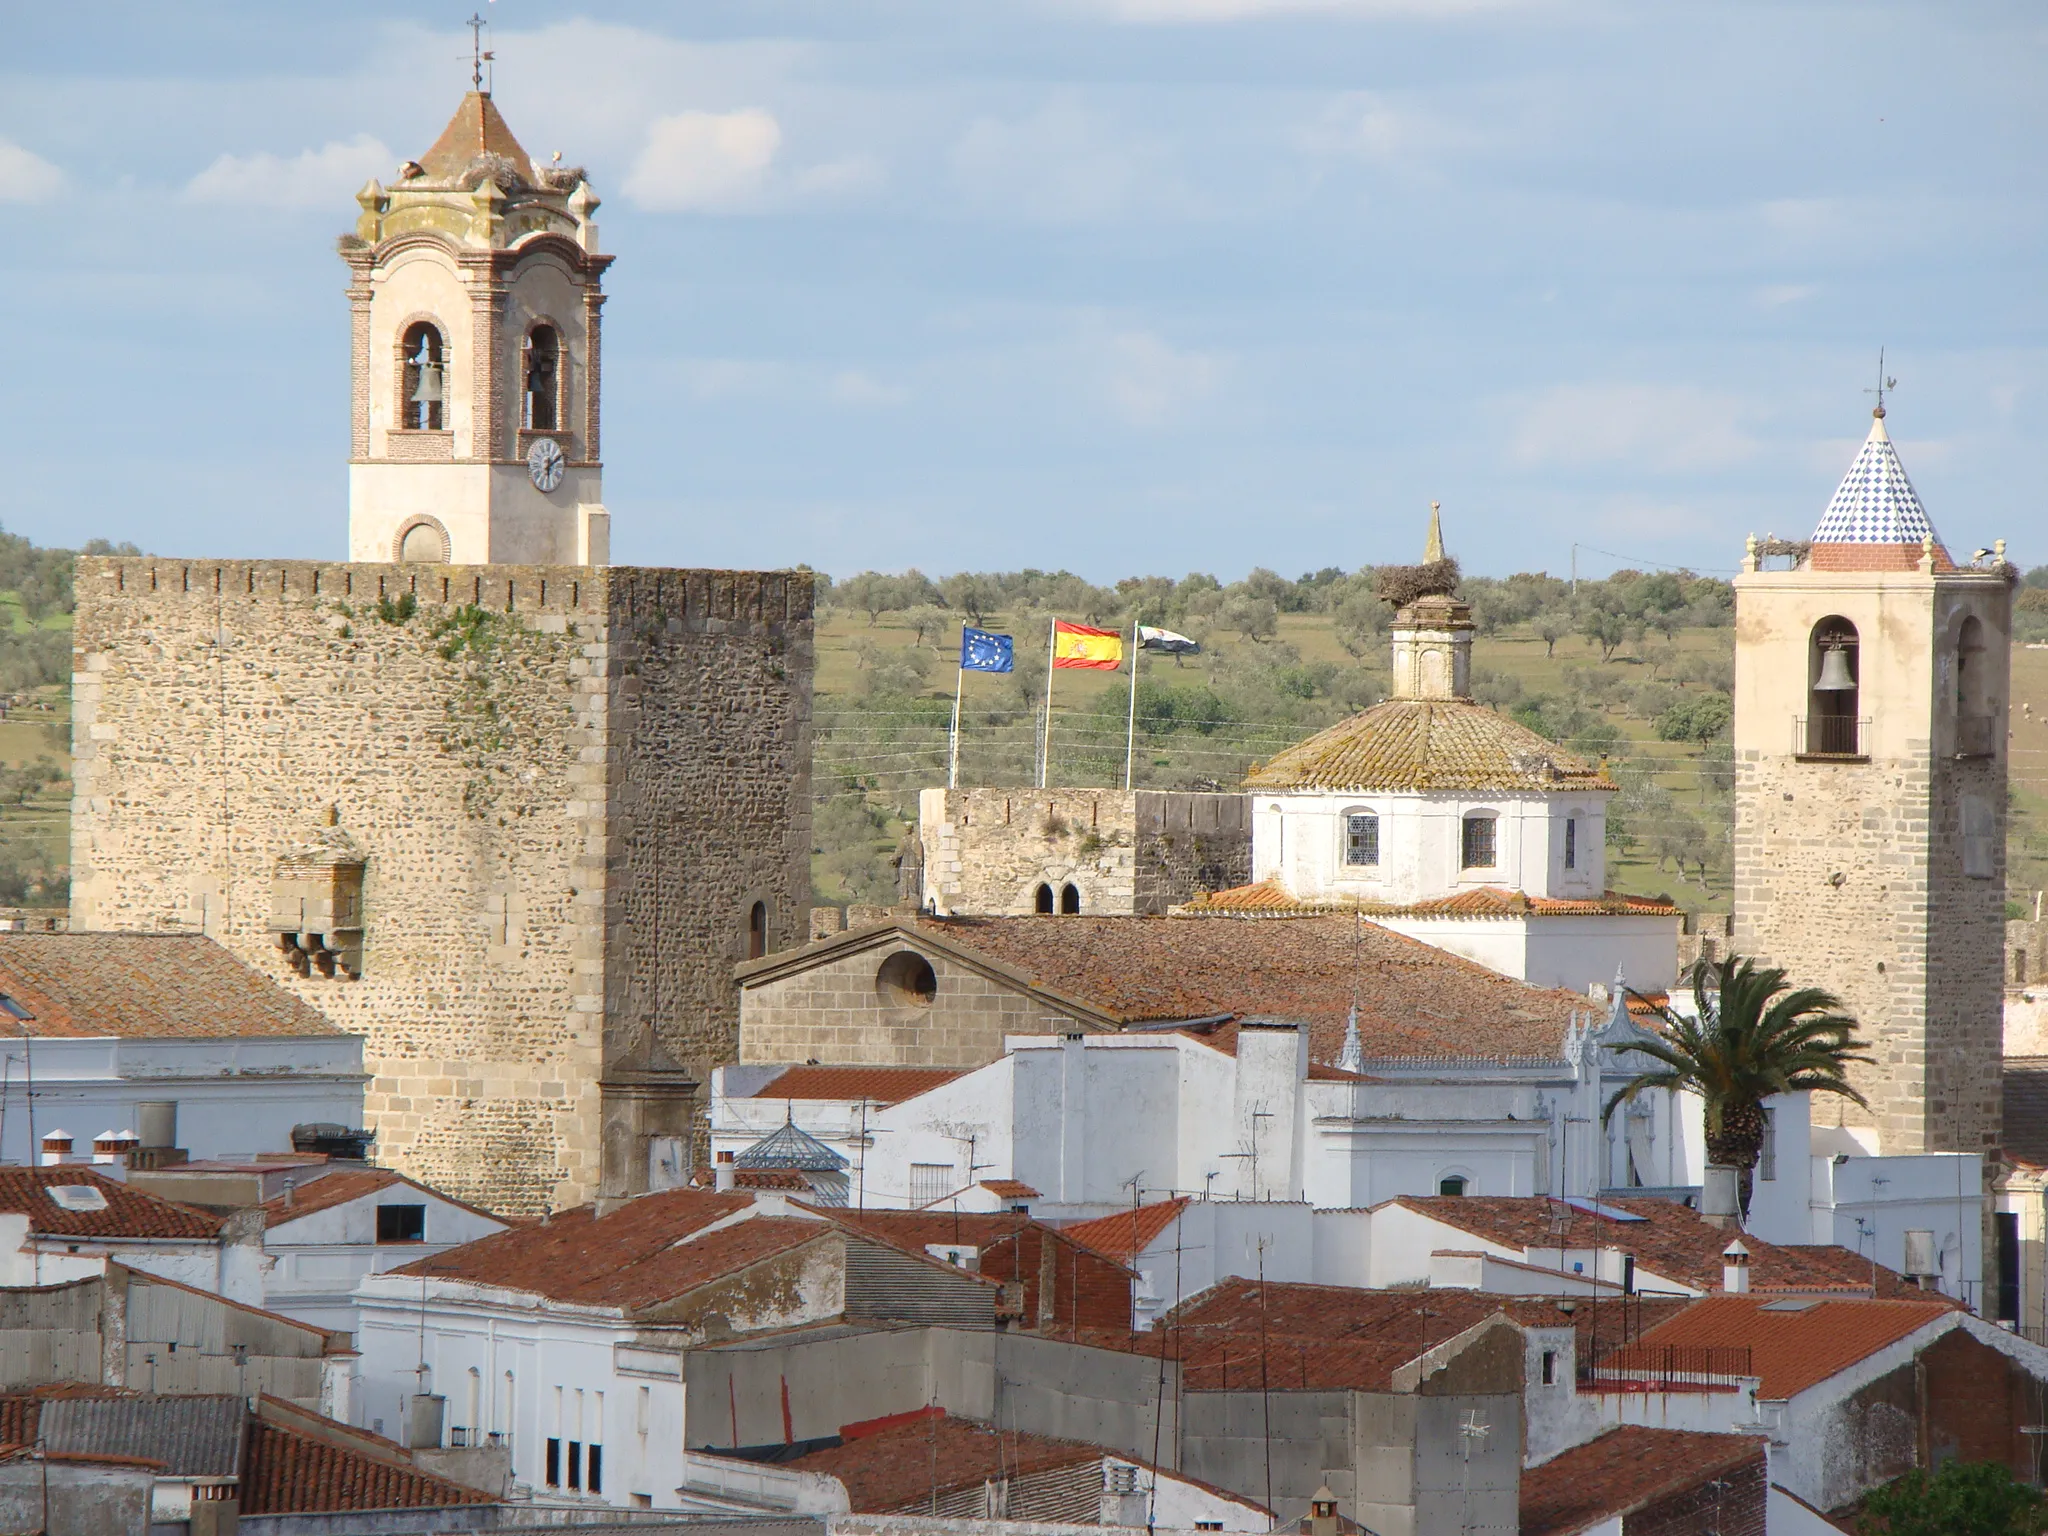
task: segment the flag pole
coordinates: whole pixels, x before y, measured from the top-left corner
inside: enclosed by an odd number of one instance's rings
[[[1138,636],[1139,632],[1138,616],[1134,612],[1130,661],[1130,687],[1129,710],[1127,722],[1127,748],[1125,782],[1126,791],[1134,791],[1135,694],[1139,656]]]
[[[1052,686],[1057,652],[1057,618],[1052,616],[1049,621],[1048,656],[1048,670],[1039,768],[1038,787],[1042,789],[1046,787],[1049,770],[1049,757],[1051,729]]]
[[[959,756],[959,743],[961,719],[961,702],[964,689],[964,665],[965,643],[963,630],[961,665],[956,674],[956,696],[952,719],[949,760],[948,789],[956,787]]]

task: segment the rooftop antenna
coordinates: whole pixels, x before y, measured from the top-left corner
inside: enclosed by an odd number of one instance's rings
[[[473,69],[472,73],[473,89],[488,96],[491,92],[486,88],[485,63],[494,63],[494,52],[481,49],[481,30],[490,24],[480,13],[474,13],[467,23],[473,33]],[[494,68],[491,82],[494,86]]]
[[[1885,416],[1884,396],[1887,392],[1896,388],[1897,379],[1886,376],[1884,368],[1884,351],[1881,346],[1878,364],[1876,388],[1863,392],[1876,395],[1876,402],[1874,416],[1882,420]]]

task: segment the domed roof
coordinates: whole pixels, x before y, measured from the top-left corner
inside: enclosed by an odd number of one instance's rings
[[[1466,700],[1396,698],[1383,702],[1279,754],[1247,776],[1247,787],[1254,790],[1391,791],[1457,790],[1539,792],[1617,789],[1605,772],[1495,710]]]

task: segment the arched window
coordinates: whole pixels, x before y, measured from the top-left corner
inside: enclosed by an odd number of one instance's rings
[[[402,426],[409,429],[440,430],[444,426],[445,347],[441,332],[431,322],[419,321],[407,328],[400,344],[403,363],[399,417]]]
[[[400,536],[396,553],[397,560],[403,563],[446,563],[450,558],[449,542],[445,530],[434,520],[422,517],[407,525]]]
[[[1489,811],[1468,813],[1463,819],[1461,833],[1461,865],[1467,869],[1492,869],[1497,863],[1496,813]]]
[[[1955,657],[1957,751],[1958,756],[1990,756],[1995,749],[1990,671],[1987,663],[1983,624],[1977,616],[1967,615],[1958,626]]]
[[[767,952],[768,922],[766,903],[757,900],[750,908],[747,926],[747,959],[762,958]]]
[[[551,325],[542,324],[534,327],[527,337],[524,348],[524,389],[523,424],[527,429],[549,431],[558,429],[560,422],[561,352],[559,334]]]
[[[1380,824],[1377,814],[1369,811],[1354,811],[1346,815],[1345,865],[1355,867],[1377,866],[1380,861]]]
[[[1452,1174],[1442,1177],[1438,1182],[1438,1195],[1450,1197],[1463,1197],[1467,1192],[1470,1181],[1462,1174]]]
[[[1038,914],[1051,916],[1055,911],[1055,897],[1051,884],[1041,883],[1035,890],[1035,909]]]
[[[1859,756],[1860,659],[1858,630],[1851,621],[1836,615],[1820,620],[1811,631],[1809,650],[1809,711],[1805,740],[1806,756]]]
[[[1069,883],[1063,886],[1061,893],[1060,910],[1064,915],[1078,915],[1081,911],[1081,895],[1075,884]]]

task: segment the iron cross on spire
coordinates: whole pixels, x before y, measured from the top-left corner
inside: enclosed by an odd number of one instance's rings
[[[481,49],[481,30],[490,24],[480,13],[474,13],[467,23],[473,33],[473,90],[484,91],[484,64],[494,60],[494,52]]]
[[[1885,415],[1884,398],[1887,391],[1895,389],[1898,381],[1885,375],[1884,366],[1884,353],[1881,347],[1879,357],[1876,387],[1863,392],[1874,394],[1876,399],[1875,415],[1882,419]]]

